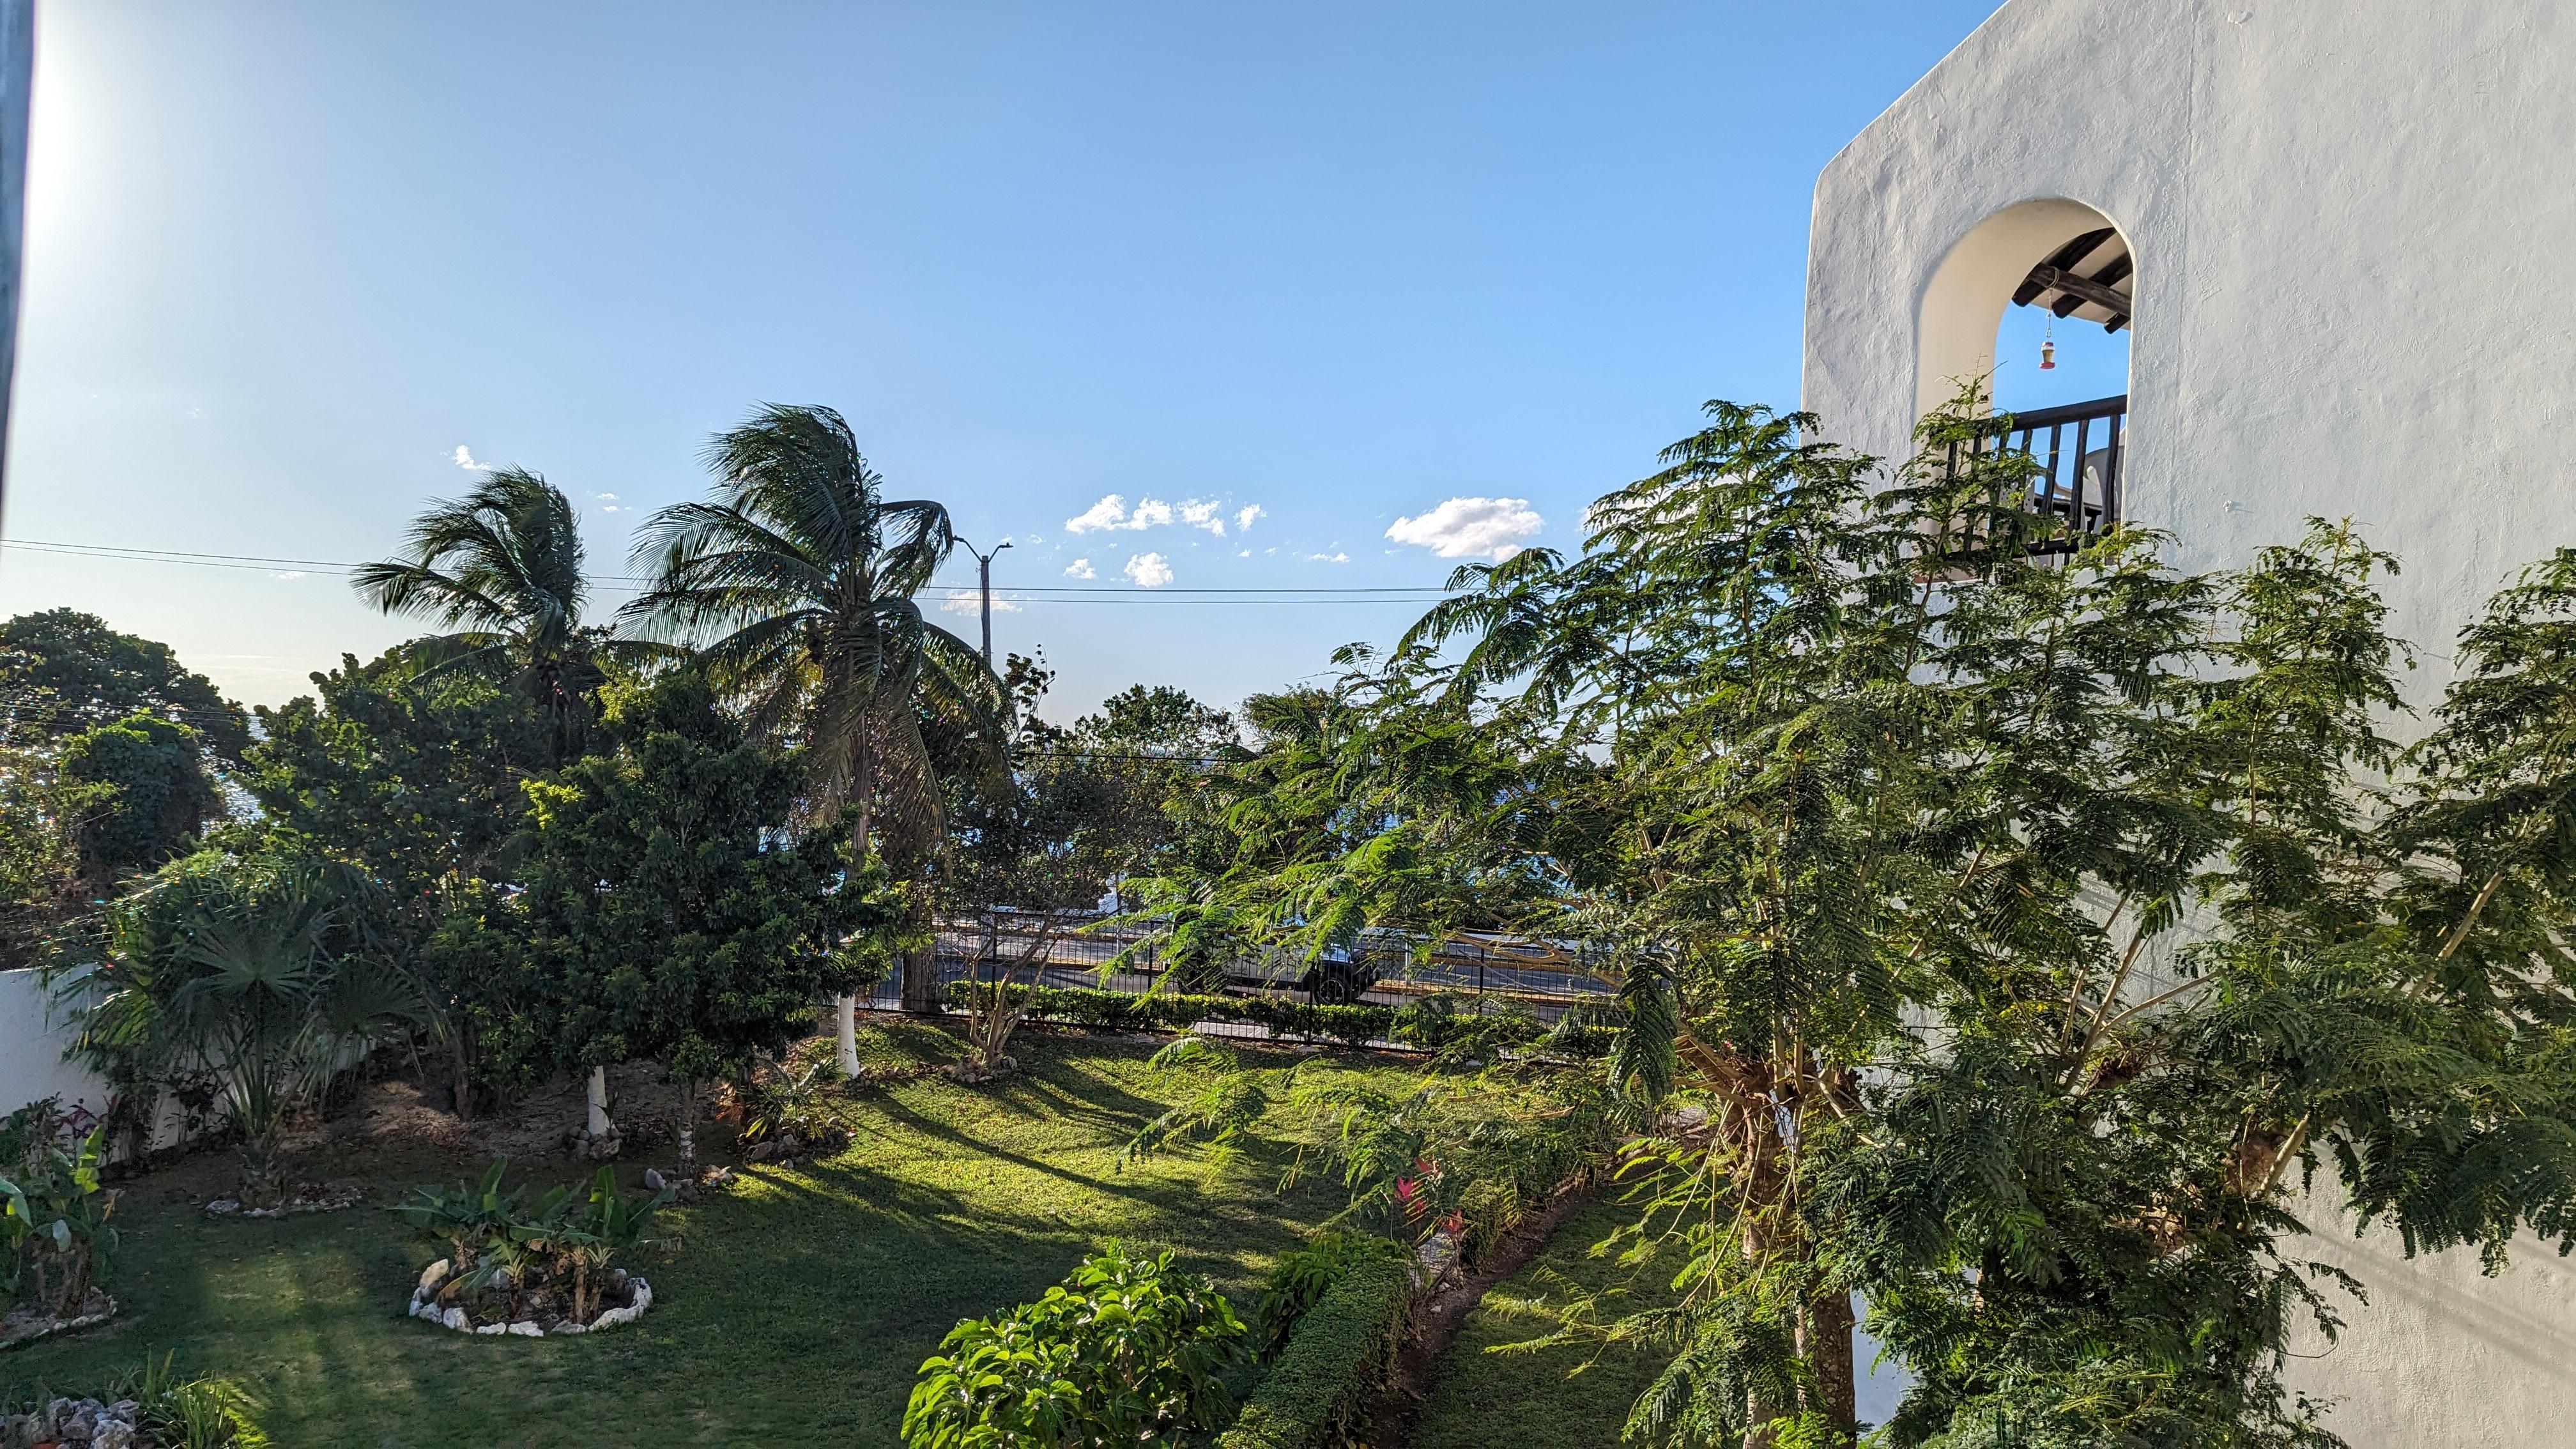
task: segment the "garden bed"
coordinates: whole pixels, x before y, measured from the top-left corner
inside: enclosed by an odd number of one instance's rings
[[[590,1318],[574,1318],[565,1293],[545,1285],[515,1294],[506,1278],[497,1278],[485,1291],[442,1303],[441,1296],[453,1273],[449,1261],[441,1258],[422,1272],[407,1310],[408,1315],[463,1333],[535,1337],[595,1332],[635,1321],[650,1307],[654,1297],[648,1281],[623,1269],[610,1269],[603,1277]]]

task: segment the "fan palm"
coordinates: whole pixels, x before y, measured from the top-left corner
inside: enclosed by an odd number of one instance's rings
[[[623,611],[635,631],[650,639],[695,644],[706,667],[743,705],[755,732],[802,739],[809,764],[808,812],[818,820],[849,812],[855,861],[875,847],[901,877],[921,878],[944,836],[940,792],[921,724],[925,716],[949,719],[989,754],[998,747],[999,684],[973,647],[925,618],[915,598],[955,544],[948,511],[934,500],[888,500],[843,417],[829,408],[772,405],[712,441],[706,459],[718,478],[712,499],[665,508],[647,522],[635,559],[654,573],[651,588]],[[935,970],[918,950],[905,966],[905,1002],[918,1010],[935,1004]],[[854,998],[839,1000],[845,1044]]]
[[[437,500],[412,524],[406,556],[362,566],[352,580],[360,595],[386,613],[424,617],[446,632],[406,646],[424,675],[472,667],[515,679],[549,721],[554,764],[582,753],[591,719],[590,696],[604,680],[599,659],[640,646],[612,641],[580,622],[587,586],[577,514],[565,495],[532,471],[510,467],[494,469],[464,498]]]
[[[274,1158],[286,1119],[372,1044],[404,1039],[427,1019],[422,994],[398,970],[366,950],[348,896],[367,887],[355,873],[300,860],[238,859],[207,852],[164,868],[149,886],[110,907],[107,958],[68,984],[64,995],[79,1006],[77,1049],[120,1081],[161,1085],[191,1077],[211,1077],[243,1142],[245,1196],[274,1197]]]

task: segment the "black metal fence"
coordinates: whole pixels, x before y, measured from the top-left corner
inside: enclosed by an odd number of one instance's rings
[[[940,987],[969,978],[991,980],[1008,968],[1016,979],[1050,987],[1103,989],[1136,994],[1158,991],[1284,996],[1297,1001],[1403,1006],[1445,992],[1460,1013],[1516,1012],[1551,1024],[1584,999],[1609,1000],[1617,983],[1593,965],[1581,947],[1482,933],[1454,935],[1417,960],[1412,940],[1390,933],[1369,933],[1354,954],[1336,957],[1322,973],[1311,963],[1285,958],[1234,963],[1213,979],[1167,981],[1166,961],[1152,933],[1097,917],[1058,921],[1052,928],[1005,914],[991,926],[967,920],[943,922],[936,937]],[[875,1010],[901,1007],[901,980],[890,975],[862,1003]],[[1356,985],[1355,995],[1337,988]]]

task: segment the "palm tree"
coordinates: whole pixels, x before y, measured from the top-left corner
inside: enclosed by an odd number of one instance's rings
[[[903,879],[921,880],[944,837],[941,794],[921,725],[925,715],[949,719],[997,759],[1001,686],[973,647],[926,619],[914,598],[955,545],[949,514],[937,501],[888,500],[843,417],[829,408],[770,405],[711,442],[706,461],[719,478],[710,501],[666,507],[647,522],[635,560],[655,572],[652,587],[623,611],[633,628],[649,638],[696,644],[709,671],[740,701],[757,733],[802,738],[810,768],[808,811],[817,820],[849,812],[855,865],[875,847]],[[934,1009],[938,982],[929,950],[917,947],[904,962],[904,1000],[910,1010]],[[850,995],[837,1001],[844,1066],[855,1071]],[[914,928],[926,923],[926,892],[915,892]]]
[[[475,667],[518,682],[549,720],[554,764],[582,753],[591,719],[590,696],[604,680],[598,659],[623,647],[582,626],[581,611],[587,589],[577,514],[563,493],[532,472],[508,466],[495,469],[463,499],[437,500],[411,526],[407,556],[361,566],[352,582],[360,594],[383,611],[425,617],[447,632],[405,646],[424,675]]]

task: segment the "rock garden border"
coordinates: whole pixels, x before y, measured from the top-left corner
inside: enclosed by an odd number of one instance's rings
[[[353,1206],[365,1198],[364,1188],[352,1186],[334,1188],[319,1184],[298,1184],[294,1193],[278,1205],[265,1207],[246,1207],[238,1197],[220,1197],[205,1204],[204,1211],[211,1216],[257,1219],[275,1218],[298,1214],[339,1211]]]
[[[83,1302],[79,1313],[67,1318],[36,1314],[32,1309],[20,1308],[0,1318],[0,1351],[56,1335],[75,1331],[106,1322],[116,1314],[118,1306],[112,1296],[94,1287]]]
[[[635,1321],[651,1306],[654,1296],[647,1280],[622,1269],[610,1269],[605,1275],[604,1298],[623,1293],[627,1301],[621,1306],[606,1308],[586,1323],[563,1317],[549,1323],[535,1318],[475,1323],[462,1305],[441,1306],[436,1298],[452,1274],[448,1258],[440,1258],[423,1270],[406,1311],[408,1315],[453,1331],[481,1335],[536,1337],[592,1333]]]

